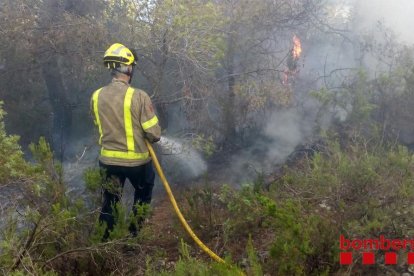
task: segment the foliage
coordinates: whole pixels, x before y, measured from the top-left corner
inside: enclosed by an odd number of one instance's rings
[[[148,213],[148,205],[138,208],[137,217],[127,216],[124,208],[118,208],[116,213],[119,218],[119,222],[113,232],[111,242],[105,243],[101,242],[104,227],[95,224],[98,214],[94,209],[87,208],[84,200],[69,197],[61,176],[63,172],[60,164],[55,162],[49,145],[44,138],[39,139],[39,143],[30,145],[36,163],[30,163],[26,162],[18,145],[16,136],[9,136],[5,133],[3,120],[0,120],[0,161],[8,167],[8,172],[4,171],[0,188],[0,193],[2,197],[0,214],[2,218],[0,237],[0,270],[3,274],[20,275],[27,274],[56,275],[70,271],[75,274],[104,272],[110,270],[112,263],[122,264],[123,253],[119,248],[126,244],[135,245],[133,241],[126,239],[130,220],[145,217]],[[96,176],[88,178],[94,181],[99,181]],[[0,108],[0,114],[4,114]]]
[[[308,40],[321,39],[319,29],[332,31],[323,19],[322,1],[274,1],[124,0],[120,1],[18,0],[0,2],[0,21],[3,27],[0,42],[0,96],[9,112],[7,128],[22,135],[22,145],[38,140],[29,146],[34,162],[26,161],[17,136],[7,134],[3,120],[5,112],[0,108],[0,272],[9,275],[112,274],[234,275],[240,272],[239,266],[249,274],[316,275],[345,272],[338,264],[338,238],[341,233],[351,237],[374,237],[380,235],[399,238],[413,235],[414,196],[413,155],[405,145],[413,145],[414,65],[412,48],[395,45],[390,38],[384,46],[368,39],[361,47],[361,53],[378,61],[379,73],[373,74],[370,67],[352,68],[338,87],[330,88],[324,75],[325,84],[310,93],[321,103],[317,127],[326,132],[326,127],[322,122],[326,114],[333,115],[334,126],[323,139],[326,146],[291,167],[285,167],[273,182],[261,173],[253,184],[243,184],[237,189],[229,186],[192,188],[185,193],[183,211],[200,237],[233,266],[206,261],[189,245],[181,243],[181,258],[175,256],[177,236],[184,234],[181,228],[160,233],[159,224],[146,224],[137,239],[128,238],[130,222],[150,218],[151,210],[148,205],[136,206],[137,214],[133,215],[121,204],[114,206],[117,223],[106,243],[101,240],[106,227],[98,222],[101,187],[120,192],[116,183],[102,178],[103,172],[94,168],[87,169],[84,175],[87,193],[78,198],[71,197],[63,180],[63,166],[55,158],[62,160],[70,138],[89,136],[91,126],[84,118],[88,115],[90,93],[108,80],[99,61],[106,46],[116,41],[138,50],[139,60],[133,85],[144,88],[152,97],[161,121],[169,131],[185,132],[192,137],[192,145],[207,156],[223,154],[219,143],[237,143],[238,137],[256,137],[264,128],[270,113],[294,102],[293,87],[281,81],[292,32]],[[356,263],[347,273],[365,270]],[[377,266],[371,269],[379,275],[382,268]],[[172,265],[158,265],[168,258]]]
[[[254,132],[253,127],[263,127],[262,113],[290,103],[292,91],[281,84],[279,75],[284,69],[284,52],[289,52],[290,33],[314,30],[312,22],[314,16],[321,16],[317,11],[321,4],[317,0],[292,2],[287,0],[269,1],[230,1],[226,2],[193,0],[139,1],[134,0],[110,1],[85,0],[80,3],[74,0],[18,0],[13,2],[7,1],[0,3],[0,21],[4,26],[0,43],[0,85],[0,98],[6,102],[9,113],[10,130],[21,135],[24,146],[44,135],[50,142],[56,157],[61,160],[74,154],[68,149],[70,142],[86,136],[93,137],[89,120],[82,120],[89,115],[89,99],[92,92],[109,81],[109,76],[101,64],[102,53],[111,43],[119,42],[137,50],[138,56],[137,72],[133,80],[133,86],[143,88],[151,96],[162,124],[170,132],[188,132],[211,139],[213,146],[225,140],[229,141],[231,132]],[[177,128],[170,113],[175,112],[183,123]],[[212,153],[209,146],[207,153]]]
[[[100,5],[95,0],[85,1],[80,4],[74,1],[56,1],[21,0],[0,3],[0,20],[3,26],[0,56],[1,71],[0,80],[1,85],[0,98],[6,102],[9,113],[9,129],[22,136],[24,147],[41,136],[47,136],[48,140],[53,142],[53,150],[57,153],[63,145],[58,136],[57,129],[69,136],[71,132],[65,130],[71,128],[72,115],[74,116],[83,108],[85,116],[87,111],[83,103],[87,102],[88,94],[84,91],[96,87],[98,67],[94,65],[99,55],[95,51],[95,46],[103,44],[105,31],[102,23],[97,20],[95,13],[99,14]],[[95,2],[95,7],[88,6]]]
[[[26,164],[23,158],[23,154],[19,145],[18,144],[18,136],[13,136],[7,135],[5,131],[5,126],[3,120],[5,113],[2,108],[3,102],[0,101],[0,187],[8,184],[7,182],[18,179],[23,173],[27,168]]]
[[[312,273],[317,274],[326,272],[331,268],[324,263],[325,260],[332,263],[337,251],[335,247],[338,229],[332,226],[329,221],[316,215],[309,215],[299,200],[287,198],[281,201],[272,199],[273,193],[267,193],[260,189],[255,191],[254,186],[246,185],[240,190],[235,190],[227,186],[223,186],[219,194],[204,189],[191,193],[194,197],[187,197],[190,209],[186,209],[186,215],[194,224],[200,226],[198,230],[202,236],[211,239],[217,235],[223,238],[223,247],[231,252],[232,248],[241,241],[246,241],[247,245],[246,253],[249,261],[248,270],[255,275],[261,275],[261,271],[277,271],[281,275],[304,274]],[[259,259],[253,249],[253,241],[259,242],[262,235],[274,240],[268,247],[260,249],[273,259],[266,264],[262,258]],[[317,239],[324,234],[325,240]],[[214,196],[201,196],[209,194]],[[208,211],[213,208],[214,212]]]
[[[258,276],[263,275],[262,266],[261,268],[260,262],[255,251],[252,241],[251,236],[249,236],[248,242],[246,247],[246,251],[248,256],[249,263],[251,268],[251,275],[253,275]]]
[[[323,237],[330,237],[331,241],[323,245],[331,252],[335,252],[334,241],[342,234],[352,237],[377,237],[381,234],[391,237],[402,237],[411,234],[412,225],[407,221],[405,215],[410,216],[412,203],[414,199],[411,192],[414,180],[411,172],[414,164],[412,154],[403,146],[378,147],[374,142],[360,141],[348,145],[346,149],[342,149],[337,141],[333,140],[325,153],[318,153],[311,159],[306,161],[302,170],[298,171],[294,169],[288,171],[281,180],[272,187],[280,199],[293,197],[293,195],[299,199],[299,204],[309,211],[307,215],[315,221],[316,217],[325,228]],[[319,257],[324,255],[329,258],[329,263],[333,263],[336,259],[334,254],[325,254],[321,251]],[[301,236],[305,235],[306,231]]]
[[[305,158],[295,167],[285,168],[283,176],[269,185],[264,185],[263,175],[255,183],[235,189],[225,185],[217,192],[211,185],[189,191],[186,196],[187,202],[183,210],[200,235],[210,246],[214,243],[216,248],[226,255],[236,256],[236,262],[254,276],[276,271],[278,275],[318,275],[341,271],[338,265],[338,238],[341,233],[351,237],[373,237],[383,234],[390,238],[413,235],[413,226],[409,219],[413,214],[414,179],[412,173],[414,166],[413,155],[403,146],[381,142],[381,138],[366,140],[363,135],[338,138],[334,135],[327,135],[325,148],[310,158]],[[124,207],[119,205],[114,208],[118,223],[111,233],[111,240],[107,243],[101,243],[104,226],[96,222],[97,213],[86,207],[82,200],[74,200],[68,197],[61,176],[61,166],[53,160],[53,155],[44,138],[31,146],[36,163],[30,164],[25,161],[17,143],[17,138],[6,134],[3,126],[0,130],[2,152],[15,154],[14,161],[9,163],[9,170],[1,172],[3,177],[1,191],[10,194],[15,200],[14,205],[6,204],[2,211],[6,223],[1,232],[0,255],[0,264],[2,271],[18,275],[28,270],[32,273],[59,273],[76,264],[79,272],[113,271],[115,265],[121,263],[124,271],[137,271],[138,267],[126,265],[124,246],[137,248],[137,240],[127,239],[129,222],[149,216],[148,206],[138,206],[137,216],[128,215]],[[182,244],[181,259],[169,268],[155,266],[157,260],[165,258],[165,254],[153,254],[147,261],[147,274],[202,275],[210,274],[233,275],[240,269],[194,258],[189,246]],[[85,179],[89,191],[96,195],[104,183],[101,170],[87,169]],[[154,228],[146,227],[144,236],[137,239],[142,242],[153,243],[157,238]],[[14,183],[23,193],[18,196],[8,190],[9,183]],[[239,245],[244,242],[248,245],[240,252]],[[375,267],[376,272],[380,273],[381,267]],[[8,161],[1,155],[0,160]],[[233,263],[229,256],[226,261]]]
[[[334,120],[335,131],[341,136],[363,136],[367,139],[379,139],[383,142],[392,143],[399,142],[406,145],[414,144],[413,136],[414,130],[411,123],[412,119],[411,107],[414,102],[413,85],[414,52],[412,47],[403,47],[394,44],[390,45],[377,45],[378,49],[374,47],[370,55],[379,55],[378,63],[385,62],[381,59],[387,51],[391,51],[393,55],[387,55],[386,64],[390,64],[385,71],[379,63],[375,76],[371,67],[365,66],[353,69],[347,76],[347,80],[342,82],[340,86],[333,88],[324,87],[309,93],[321,103],[318,115],[318,122],[317,127],[323,128],[322,120],[329,114]],[[388,48],[386,52],[377,52],[383,46]]]
[[[102,175],[103,175],[100,169],[92,168],[87,168],[84,172],[83,176],[86,187],[89,192],[94,193],[100,191],[103,180]]]
[[[198,276],[207,275],[241,275],[241,272],[239,268],[229,263],[229,260],[226,260],[226,264],[219,263],[211,261],[212,262],[204,262],[196,259],[190,256],[189,246],[182,241],[180,249],[181,257],[175,265],[174,271],[165,271],[160,273],[149,274],[146,275],[174,275],[178,276],[191,275],[200,275]]]
[[[33,154],[39,163],[32,165],[21,159],[21,163],[25,165],[26,170],[21,170],[19,179],[15,183],[21,193],[17,195],[11,191],[13,204],[6,205],[6,211],[1,215],[8,218],[8,224],[2,235],[1,254],[7,258],[1,258],[0,265],[11,272],[21,267],[34,273],[44,272],[48,260],[60,253],[71,249],[76,243],[82,243],[83,237],[88,228],[83,225],[87,225],[88,215],[84,210],[83,202],[66,198],[65,189],[58,172],[60,166],[55,167],[50,149],[45,140],[41,139],[37,145],[32,145]],[[10,177],[7,181],[13,181]],[[16,208],[14,213],[12,207]],[[38,262],[33,260],[43,260]]]
[[[351,237],[372,238],[381,235],[398,238],[412,235],[412,227],[409,218],[412,214],[414,179],[412,174],[414,162],[412,153],[404,146],[386,143],[379,137],[366,140],[363,135],[337,138],[330,134],[326,137],[326,145],[321,152],[314,153],[313,157],[304,159],[292,168],[286,167],[281,178],[268,186],[262,184],[260,178],[255,185],[244,185],[241,189],[237,190],[225,185],[218,191],[208,186],[193,190],[186,195],[188,206],[184,209],[187,217],[196,225],[201,236],[213,240],[222,236],[220,246],[224,252],[232,252],[240,241],[250,239],[247,252],[249,259],[259,263],[265,273],[269,271],[277,271],[279,275],[317,275],[330,273],[344,269],[338,265],[338,239],[341,234]],[[260,258],[256,259],[249,251],[252,244],[259,244]],[[363,271],[364,267],[355,264],[354,270]],[[378,266],[372,269],[382,274],[382,268]],[[263,247],[263,242],[269,239],[273,241]],[[253,265],[249,269],[256,272],[257,268]],[[382,252],[376,252],[381,259]],[[371,138],[377,134],[371,132]]]

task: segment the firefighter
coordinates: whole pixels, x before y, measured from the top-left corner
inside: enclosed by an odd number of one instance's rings
[[[112,82],[94,92],[91,99],[91,110],[93,114],[95,124],[99,131],[99,143],[101,147],[99,165],[103,172],[106,183],[103,187],[103,204],[99,219],[101,223],[106,223],[106,229],[102,240],[107,240],[116,222],[114,218],[114,208],[119,201],[126,178],[130,181],[135,190],[133,212],[137,216],[137,205],[150,204],[154,183],[155,175],[147,147],[144,140],[154,143],[160,140],[161,130],[149,96],[143,91],[130,86],[131,81],[136,63],[136,54],[122,44],[116,43],[108,48],[104,55],[104,65],[111,71]],[[133,237],[137,235],[142,219],[138,221],[132,221],[128,228]]]

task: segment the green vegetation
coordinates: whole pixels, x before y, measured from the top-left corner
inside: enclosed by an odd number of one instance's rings
[[[380,140],[367,140],[362,136],[355,140],[344,137],[339,141],[336,134],[326,136],[323,150],[300,160],[292,166],[284,168],[283,176],[265,186],[260,176],[256,182],[238,189],[225,185],[220,188],[205,186],[185,192],[183,211],[201,238],[225,257],[231,266],[217,264],[198,254],[198,250],[177,223],[173,224],[172,231],[186,240],[179,245],[175,240],[175,249],[181,256],[170,265],[159,265],[160,261],[171,258],[163,250],[169,239],[160,240],[155,225],[146,224],[137,239],[128,238],[128,227],[131,217],[121,205],[116,207],[118,223],[111,235],[111,240],[104,243],[100,241],[104,227],[97,223],[99,201],[97,197],[102,179],[99,170],[88,169],[85,173],[85,180],[89,193],[88,202],[96,202],[87,208],[84,199],[69,198],[62,180],[62,167],[54,162],[50,148],[43,138],[31,147],[36,163],[29,163],[25,161],[17,143],[17,137],[6,135],[3,122],[0,130],[3,168],[1,175],[1,189],[5,192],[10,185],[20,188],[13,193],[13,203],[8,203],[2,214],[6,221],[1,232],[0,261],[2,272],[17,275],[27,272],[44,275],[72,271],[76,273],[109,273],[121,262],[124,273],[144,273],[148,275],[233,275],[242,269],[252,276],[275,272],[279,275],[315,275],[328,274],[343,269],[338,265],[339,235],[344,234],[349,237],[375,237],[383,234],[390,238],[412,236],[414,226],[409,218],[414,215],[414,175],[414,156],[402,145],[385,143]],[[150,211],[145,206],[139,209],[138,216],[148,217]],[[146,255],[144,259],[136,263],[131,261],[140,255]],[[157,240],[157,250],[150,246]],[[356,265],[354,269],[364,269]]]
[[[352,266],[339,266],[339,236],[369,238],[383,235],[390,239],[412,237],[414,233],[414,158],[412,150],[414,143],[414,48],[400,45],[385,32],[386,39],[359,41],[344,42],[341,28],[331,28],[324,1],[264,1],[238,0],[232,1],[166,0],[162,1],[34,0],[16,0],[0,2],[1,35],[0,40],[0,100],[0,136],[0,275],[239,275],[241,271],[249,275],[279,275],[378,274],[394,273],[394,268],[383,266],[383,251],[375,252],[379,264],[368,268],[360,265],[360,255],[356,254]],[[191,183],[191,189],[177,185],[178,202],[194,231],[210,248],[226,260],[227,264],[216,263],[198,249],[177,220],[167,199],[162,198],[152,206],[138,206],[135,218],[121,203],[114,206],[117,223],[108,240],[102,241],[105,226],[98,222],[102,186],[120,192],[118,185],[102,179],[102,172],[95,168],[87,168],[84,172],[85,191],[80,195],[70,193],[64,180],[63,161],[71,141],[92,140],[92,123],[87,121],[90,94],[109,80],[108,72],[101,65],[102,51],[116,41],[138,50],[139,59],[133,85],[147,91],[151,96],[166,134],[182,135],[214,165],[198,185]],[[302,94],[311,95],[318,114],[310,149],[270,175],[259,173],[252,183],[223,183],[217,164],[227,168],[230,159],[259,140],[274,112],[287,109]],[[296,34],[312,52],[329,43],[342,49],[352,44],[360,65],[378,60],[378,72],[369,67],[332,69],[326,54],[323,76],[313,80],[310,72],[301,80],[288,74],[285,61],[290,57],[292,34]],[[137,238],[130,238],[128,228],[130,222],[137,219],[146,220]],[[4,109],[8,111],[7,130],[20,136],[6,134]],[[303,67],[300,59],[295,70]],[[267,153],[252,153],[261,157]],[[293,93],[296,87],[304,90]]]
[[[98,224],[101,185],[117,189],[114,183],[103,181],[101,171],[91,168],[85,170],[84,177],[87,192],[83,198],[74,198],[66,191],[61,164],[55,161],[50,147],[44,138],[30,146],[34,162],[26,162],[18,143],[18,137],[7,135],[3,121],[5,113],[0,111],[0,190],[8,198],[1,203],[0,264],[2,273],[20,275],[28,272],[40,275],[50,275],[70,272],[76,274],[109,274],[117,270],[125,274],[168,275],[234,275],[242,270],[249,275],[261,275],[267,273],[282,275],[323,275],[340,272],[346,268],[338,265],[339,236],[370,238],[385,235],[388,239],[412,236],[414,226],[410,218],[414,215],[414,157],[407,147],[399,143],[378,115],[379,106],[375,88],[380,84],[368,80],[364,73],[359,72],[354,83],[348,87],[349,95],[338,95],[326,90],[314,92],[314,96],[323,102],[323,109],[334,103],[346,107],[351,102],[352,109],[347,120],[335,122],[331,129],[320,134],[318,151],[306,155],[282,169],[279,176],[269,181],[260,173],[256,181],[236,189],[228,185],[212,185],[205,175],[206,184],[184,192],[179,201],[186,217],[202,240],[227,260],[228,265],[217,264],[201,253],[183,230],[172,213],[168,215],[170,221],[153,221],[158,212],[152,213],[149,206],[138,206],[138,215],[134,218],[120,203],[116,207],[117,224],[106,243],[101,241],[105,225]],[[147,220],[137,239],[128,237],[128,223],[139,218]],[[408,84],[414,72],[409,71],[402,75],[407,81],[400,94],[392,96],[395,102],[400,102],[399,97],[407,101],[413,95]],[[215,151],[212,140],[201,137],[193,141],[209,155]],[[361,273],[366,269],[357,262],[352,269]],[[380,85],[387,86],[387,77],[381,76]],[[370,269],[382,274],[381,265]],[[377,251],[378,259],[382,259],[383,252]]]

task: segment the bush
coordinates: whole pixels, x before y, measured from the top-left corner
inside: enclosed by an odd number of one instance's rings
[[[414,168],[414,161],[413,156],[404,146],[395,146],[381,147],[374,143],[365,141],[358,141],[347,144],[347,149],[342,149],[337,141],[332,141],[325,153],[318,153],[311,159],[306,160],[301,171],[294,168],[288,169],[283,177],[272,186],[273,192],[278,195],[278,201],[285,201],[292,197],[296,198],[297,206],[301,206],[309,219],[302,229],[301,237],[305,238],[312,229],[319,229],[309,237],[327,237],[329,241],[323,244],[314,239],[309,242],[310,249],[320,252],[314,257],[326,258],[323,263],[337,264],[338,238],[341,233],[349,237],[368,238],[377,237],[381,234],[391,238],[399,238],[412,235],[413,224],[409,218],[413,215],[414,190],[414,180],[412,172]],[[338,265],[333,265],[330,269],[338,269]],[[286,232],[292,235],[295,230]],[[323,249],[331,254],[323,253]],[[381,252],[376,253],[381,256]]]
[[[229,259],[227,259],[225,264],[212,261],[207,262],[200,260],[191,257],[189,251],[190,247],[181,240],[181,246],[180,250],[181,256],[175,265],[174,269],[171,271],[162,271],[161,273],[157,271],[153,271],[150,267],[147,270],[147,275],[168,275],[183,276],[190,275],[194,276],[217,275],[225,275],[229,276],[238,275],[243,275],[242,271],[238,267],[233,265]]]
[[[113,234],[114,238],[111,242],[103,243],[101,241],[103,227],[96,227],[95,223],[98,217],[98,213],[94,207],[88,209],[83,199],[70,198],[67,194],[63,178],[62,166],[54,160],[49,144],[42,137],[37,144],[29,145],[35,162],[31,164],[24,160],[22,152],[18,144],[18,137],[7,135],[4,128],[3,117],[4,113],[0,107],[0,195],[5,198],[0,200],[0,215],[2,219],[0,225],[0,270],[2,274],[19,275],[33,274],[38,275],[54,275],[66,273],[80,274],[84,273],[93,274],[107,274],[114,270],[114,265],[125,268],[126,259],[122,248],[126,245],[134,245],[136,241],[126,239],[125,230],[129,226],[121,220]],[[89,179],[97,185],[99,178],[95,175],[89,175]],[[148,212],[147,207],[142,207],[138,215],[143,215]],[[123,208],[118,208],[118,217],[125,217]]]
[[[209,242],[216,241],[215,246],[217,246],[216,236],[211,235],[211,229],[215,229],[216,235],[222,239],[222,245],[228,254],[233,253],[238,256],[240,262],[244,264],[246,270],[256,275],[260,275],[259,271],[264,272],[276,272],[280,275],[318,274],[327,273],[332,268],[339,250],[336,246],[338,229],[329,219],[309,212],[302,203],[300,199],[288,197],[277,201],[274,193],[260,190],[254,185],[245,185],[239,190],[224,185],[217,196],[205,197],[197,195],[205,194],[205,187],[191,192],[195,197],[187,197],[190,202],[190,210],[185,210],[189,215],[194,226],[206,221],[206,215],[213,205],[215,210],[211,213],[213,226],[198,228],[198,232]],[[240,258],[240,244],[245,241],[248,245]],[[258,244],[259,257],[253,252],[254,244]],[[207,194],[217,195],[211,191]],[[319,239],[322,235],[325,239]],[[208,236],[206,232],[210,232]]]
[[[102,172],[96,169],[87,169],[84,177],[91,199],[87,204],[82,200],[68,197],[63,180],[62,166],[56,162],[46,140],[41,138],[38,143],[30,146],[35,162],[30,164],[24,160],[22,151],[17,143],[18,137],[6,135],[1,119],[4,114],[0,108],[0,165],[0,195],[7,200],[1,202],[0,261],[0,271],[4,274],[19,275],[27,273],[52,275],[65,273],[110,274],[116,270],[122,273],[181,275],[233,275],[241,273],[239,268],[233,264],[233,260],[250,275],[259,275],[266,273],[281,275],[325,275],[329,273],[340,273],[342,269],[349,269],[353,272],[363,273],[366,268],[357,264],[349,267],[340,267],[338,263],[338,240],[341,233],[349,238],[373,238],[383,234],[388,238],[399,238],[413,235],[414,224],[411,219],[414,214],[414,159],[412,153],[404,146],[386,143],[380,139],[365,140],[362,135],[346,139],[326,138],[326,147],[311,158],[304,158],[295,166],[284,168],[282,176],[268,186],[262,175],[252,185],[244,185],[239,190],[224,184],[219,191],[210,186],[192,189],[185,194],[187,201],[183,206],[183,212],[204,242],[221,255],[225,255],[230,266],[202,260],[183,243],[181,247],[181,257],[173,267],[166,268],[154,265],[159,261],[170,257],[159,238],[154,227],[144,227],[145,238],[127,239],[129,222],[133,219],[144,218],[150,214],[149,206],[139,206],[137,217],[130,216],[122,206],[116,206],[117,223],[108,242],[101,242],[105,226],[98,223],[99,193],[101,186],[110,187],[102,178]],[[370,273],[382,273],[382,265],[370,267]],[[382,252],[378,251],[377,258],[382,261]]]

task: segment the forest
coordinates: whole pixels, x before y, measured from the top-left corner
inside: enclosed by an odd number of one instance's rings
[[[390,240],[414,240],[414,155],[414,35],[412,31],[414,3],[409,0],[86,0],[0,0],[0,275],[410,275],[414,275],[414,261],[409,258],[412,248],[407,246],[365,250],[351,241],[386,238]],[[103,63],[104,51],[114,43],[121,43],[137,53],[137,64],[131,85],[145,91],[151,99],[162,129],[162,138],[154,147],[183,215],[197,236],[225,262],[217,262],[202,251],[183,228],[158,177],[151,204],[140,206],[136,215],[131,211],[133,188],[127,182],[115,214],[117,222],[108,240],[102,240],[105,227],[97,221],[101,211],[103,179],[98,164],[100,148],[89,104],[93,92],[111,82],[111,75]],[[144,223],[137,237],[128,236],[128,224],[138,216]],[[351,246],[344,251],[340,237],[347,237]],[[375,261],[368,266],[367,251]],[[351,254],[352,258],[345,261],[343,252]]]

